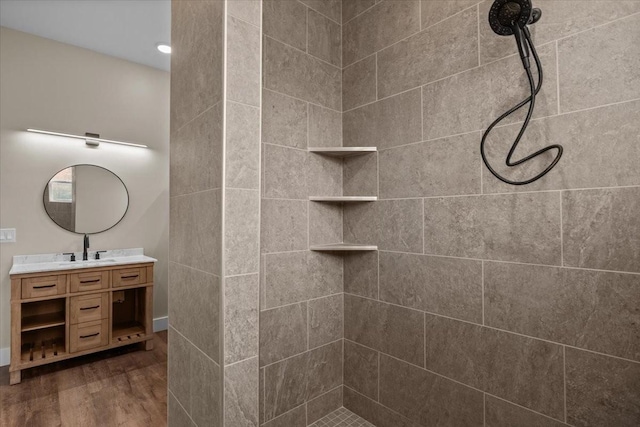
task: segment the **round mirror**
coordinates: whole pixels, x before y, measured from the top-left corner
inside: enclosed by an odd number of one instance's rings
[[[118,224],[127,212],[129,200],[128,191],[120,178],[112,172],[104,168],[93,165],[74,165],[60,171],[51,178],[45,187],[43,200],[45,209],[50,218],[59,226],[69,231],[81,234],[92,234],[105,231]]]

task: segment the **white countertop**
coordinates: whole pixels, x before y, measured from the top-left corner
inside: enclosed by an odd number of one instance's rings
[[[88,261],[82,261],[82,252],[76,253],[76,261],[70,262],[70,255],[64,255],[60,253],[51,254],[19,255],[13,257],[13,264],[9,274],[11,275],[32,273],[50,271],[59,271],[110,266],[155,262],[158,260],[144,255],[143,248],[135,248],[131,249],[125,249],[109,250],[100,254],[101,260],[94,260],[96,251],[88,251]]]

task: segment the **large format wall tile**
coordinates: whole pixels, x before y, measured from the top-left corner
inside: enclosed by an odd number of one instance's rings
[[[562,112],[571,111],[622,101],[640,98],[640,53],[638,53],[638,44],[640,40],[637,29],[640,24],[640,14],[636,14],[608,25],[602,26],[558,42],[558,57],[560,93],[560,108]]]
[[[562,159],[544,178],[525,186],[514,186],[502,183],[494,177],[484,168],[483,172],[483,192],[503,192],[640,185],[640,168],[636,168],[640,153],[640,144],[636,143],[640,130],[640,123],[636,118],[640,116],[640,101],[625,103],[536,120],[531,122],[521,141],[514,159],[518,159],[549,145],[560,143],[564,149]],[[498,173],[512,180],[523,180],[535,176],[551,163],[557,152],[553,150],[546,154],[514,168],[507,167],[504,162],[513,140],[513,136],[519,131],[521,124],[515,124],[493,130],[486,144],[486,154],[491,165]],[[476,143],[481,139],[478,135]]]
[[[191,377],[191,399],[192,411],[191,415],[194,422],[199,426],[205,426],[218,427],[222,425],[221,397],[222,385],[221,371],[220,367],[203,353],[194,347],[191,347],[190,355]]]
[[[485,321],[487,325],[528,335],[640,361],[640,344],[638,328],[640,321],[640,275],[625,274],[562,268],[498,263],[485,263]]]
[[[421,0],[421,20],[423,29],[427,28],[448,18],[482,1],[483,0],[450,0],[446,1],[440,0]]]
[[[258,427],[258,364],[257,357],[256,357],[225,367],[224,372],[224,390],[225,394],[224,405],[224,417],[226,426],[243,427]]]
[[[307,408],[307,426],[322,418],[326,415],[338,409],[343,406],[343,387],[340,386],[332,390],[309,401],[306,406]]]
[[[337,340],[343,338],[343,315],[344,311],[343,294],[339,294],[308,301],[308,344],[309,348],[314,348]]]
[[[225,166],[226,181],[224,185],[228,188],[260,189],[259,169],[260,147],[260,110],[257,108],[232,102],[227,102],[227,116]],[[195,172],[206,175],[205,171],[200,170]]]
[[[342,113],[312,104],[309,104],[309,119],[308,128],[309,136],[308,145],[312,147],[333,147],[342,145]]]
[[[370,251],[372,252],[355,252],[344,255],[344,292],[356,295],[377,299],[378,297],[378,252]]]
[[[290,410],[303,403],[328,391],[340,385],[342,381],[343,370],[342,363],[342,342],[337,342],[312,350],[266,367],[265,372],[265,419],[269,420]]]
[[[169,346],[168,359],[168,368],[167,375],[170,391],[187,411],[190,411],[191,405],[191,394],[190,390],[191,378],[190,353],[193,346],[179,333],[170,325],[168,332],[168,342]]]
[[[345,339],[344,346],[344,384],[358,392],[374,400],[378,400],[378,390],[379,354],[378,352],[357,344]]]
[[[588,426],[593,425],[629,427],[640,425],[640,368],[640,364],[573,349],[567,347],[566,352],[567,423],[578,426]]]
[[[276,91],[339,111],[341,107],[341,69],[319,60],[270,38],[265,36],[263,48],[264,52],[263,76],[265,88]]]
[[[460,195],[477,194],[481,192],[481,160],[479,150],[479,132],[465,135],[457,136],[384,150],[379,153],[380,197],[385,198],[397,198],[451,195]]]
[[[261,81],[260,68],[260,44],[261,36],[259,28],[233,17],[228,17],[227,24],[228,28],[226,37],[227,47],[227,56],[226,91],[228,100],[235,101],[250,105],[259,106],[260,102]]]
[[[243,20],[258,27],[261,25],[262,17],[262,12],[261,7],[262,1],[258,0],[234,0],[227,3],[227,13],[230,15]]]
[[[349,295],[345,295],[345,338],[402,359],[419,366],[424,366],[424,314],[417,311],[396,306],[381,302]]]
[[[487,395],[486,400],[485,427],[560,427],[567,425],[560,422],[531,411],[525,409],[489,395]]]
[[[342,2],[342,14],[343,24],[345,24],[352,19],[374,5],[376,4],[376,0],[346,0]]]
[[[311,225],[309,231],[309,245],[333,244],[343,241],[342,210],[341,204],[310,202],[309,209],[309,220]]]
[[[399,253],[380,252],[380,299],[388,302],[477,323],[482,323],[482,269],[481,262],[469,260],[437,257]]]
[[[375,146],[379,148],[386,148],[420,141],[422,137],[421,100],[420,88],[364,106],[344,113],[343,118],[343,138],[345,146]]]
[[[177,130],[204,111],[222,100],[223,84],[223,28],[224,2],[214,1],[184,1],[172,3],[172,45],[175,53],[171,56],[171,128]]]
[[[195,427],[185,410],[179,403],[173,395],[173,394],[169,392],[167,398],[168,414],[167,421],[169,426],[176,427]]]
[[[461,133],[481,130],[487,128],[494,119],[529,96],[529,85],[519,56],[513,56],[423,86],[424,139],[428,140]],[[539,54],[544,70],[544,83],[536,99],[533,117],[544,117],[557,114],[556,57],[553,44],[539,47]],[[527,107],[523,108],[502,121],[501,125],[523,120]]]
[[[564,416],[563,352],[561,346],[554,344],[482,327],[468,323],[426,314],[426,368],[430,370],[500,397],[504,398],[541,413],[560,419]]]
[[[294,47],[306,51],[307,41],[307,9],[304,5],[297,1],[267,0],[263,0],[263,33],[268,36]],[[266,54],[263,58],[263,63],[266,59]]]
[[[264,197],[273,198],[302,199],[306,200],[308,196],[307,191],[308,153],[302,150],[268,144],[264,144],[264,181],[263,185],[264,189]]]
[[[341,13],[342,14],[342,0],[299,0],[308,6],[312,9],[320,13],[329,18],[337,23],[342,23]]]
[[[219,277],[172,262],[169,271],[169,296],[170,300],[169,311],[171,326],[218,363],[220,350],[219,339],[220,281]]]
[[[307,200],[309,195],[323,196],[342,195],[342,163],[340,159],[317,155],[300,149],[268,144],[263,144],[264,151],[263,160],[265,170],[263,176],[264,197],[271,198],[279,198]]]
[[[263,90],[262,107],[262,142],[267,143],[302,148],[307,148],[307,103],[276,92],[267,90]]]
[[[579,267],[621,271],[640,272],[640,205],[640,187],[599,190],[571,191],[563,192],[563,241],[565,265]]]
[[[380,250],[423,253],[422,224],[423,202],[419,199],[407,199],[403,200],[382,200],[374,203],[353,205],[344,210],[344,239],[348,242],[367,244],[377,244]]]
[[[307,427],[306,418],[306,409],[305,405],[302,405],[266,423],[261,425],[265,427]]]
[[[259,212],[260,199],[259,190],[226,189],[225,228],[225,276],[252,273],[257,273],[259,269],[260,238],[259,227],[260,223]]]
[[[640,11],[640,3],[636,1],[618,1],[614,2],[598,0],[594,1],[572,1],[536,0],[533,6],[542,9],[543,18],[529,27],[536,47],[554,40],[562,39],[568,36],[620,18],[633,13]],[[492,1],[486,0],[480,4],[480,42],[481,62],[486,63],[518,52],[516,44],[513,37],[504,37],[496,35],[486,21]]]
[[[378,95],[383,98],[436,80],[469,69],[478,65],[477,43],[478,35],[477,13],[475,8],[471,8],[449,20],[445,21],[391,46],[377,53],[377,69]]]
[[[451,427],[479,425],[483,424],[483,393],[393,358],[383,354],[380,358],[380,402],[384,405],[415,421],[426,427]]]
[[[415,0],[403,0],[399,1],[382,2],[344,25],[342,30],[343,50],[343,65],[345,66],[357,61],[418,31],[420,27],[419,1]]]
[[[265,258],[265,306],[269,308],[334,294],[342,292],[343,275],[342,270],[342,257],[330,254],[306,251],[288,253],[268,254]]]
[[[225,327],[224,331],[225,339],[225,365],[247,359],[258,354],[259,350],[258,345],[259,332],[258,325],[259,274],[251,274],[225,278]],[[199,315],[198,320],[202,319]]]
[[[170,217],[181,221],[173,221],[170,230],[170,249],[171,261],[210,273],[220,275],[221,248],[221,190],[211,190],[182,196],[172,197],[170,203]]]
[[[378,153],[376,154],[349,157],[344,159],[343,168],[343,195],[367,195],[378,196]]]
[[[343,69],[342,76],[342,102],[343,110],[349,110],[374,101],[377,99],[376,78],[377,80],[376,61],[376,56],[372,55]]]
[[[306,303],[300,303],[263,311],[260,314],[260,365],[264,366],[294,355],[301,353],[307,349],[307,322],[308,316]]]
[[[478,196],[425,199],[425,253],[432,254],[556,265],[560,265],[560,199],[558,193],[527,193],[510,195]]]
[[[307,186],[308,195],[333,196],[342,195],[342,159],[333,157],[320,155],[313,153],[308,153]],[[340,145],[336,143],[332,146]]]
[[[295,200],[279,200],[263,199],[261,209],[261,248],[263,252],[278,252],[285,251],[304,250],[308,248],[308,202]]]
[[[344,387],[344,405],[345,407],[378,427],[422,427],[418,424],[368,398],[354,391],[347,387]]]
[[[184,127],[174,132],[170,146],[171,151],[170,160],[170,190],[171,196],[177,196],[189,193],[217,188],[221,188],[222,168],[222,147],[223,107],[222,103],[218,103]]]
[[[339,67],[341,66],[341,26],[322,15],[310,9],[308,16],[308,53],[316,57]]]

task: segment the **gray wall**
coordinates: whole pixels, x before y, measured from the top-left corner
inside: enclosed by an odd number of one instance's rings
[[[640,424],[640,342],[638,338],[640,295],[640,144],[640,31],[640,2],[534,1],[544,14],[533,30],[546,77],[533,120],[515,156],[519,157],[551,143],[563,144],[566,152],[557,167],[537,183],[520,187],[505,186],[491,176],[481,163],[479,148],[481,132],[494,118],[526,96],[528,88],[513,39],[494,35],[486,22],[489,2],[384,1],[370,2],[344,2],[357,11],[343,15],[343,114],[344,145],[378,145],[378,165],[362,163],[352,178],[361,188],[378,184],[381,201],[344,209],[344,239],[379,245],[380,253],[348,257],[345,263],[345,340],[344,405],[381,427],[467,425],[517,426],[595,425],[628,426]],[[502,163],[518,124],[497,128],[487,150],[494,166]],[[550,161],[548,157],[519,169],[512,178],[530,177]]]
[[[261,420],[268,426],[303,427],[342,405],[343,327],[342,260],[340,256],[309,251],[309,245],[342,241],[342,215],[340,206],[308,202],[309,195],[342,195],[342,162],[307,153],[307,147],[341,145],[341,2],[265,0],[263,4],[263,107],[262,138],[263,160],[261,215],[262,284],[260,322],[260,357],[262,392]]]
[[[171,141],[170,172],[171,208],[170,219],[169,313],[168,400],[169,426],[222,426],[222,375],[221,314],[222,264],[223,112],[223,66],[224,1],[172,1]]]
[[[249,427],[258,425],[258,346],[260,202],[260,109],[261,1],[219,1],[173,1],[172,32],[174,53],[172,57],[171,228],[169,367],[169,424],[173,426],[226,426]]]

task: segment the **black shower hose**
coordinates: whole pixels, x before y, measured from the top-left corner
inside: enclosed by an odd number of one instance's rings
[[[539,80],[537,86],[535,85],[532,73],[530,67],[525,67],[526,72],[529,82],[531,92],[530,96],[500,116],[487,128],[482,137],[480,148],[482,160],[491,173],[500,180],[508,184],[515,185],[525,185],[533,182],[539,179],[546,174],[557,164],[561,157],[563,152],[563,146],[554,144],[541,149],[519,160],[511,162],[511,158],[530,121],[534,108],[535,102],[535,98],[541,87],[543,79],[543,72],[540,60],[534,46],[528,29],[524,27],[524,36],[532,52],[538,71]],[[492,129],[501,121],[519,109],[529,102],[529,108],[524,122],[516,138],[509,151],[506,161],[506,165],[510,167],[516,166],[526,162],[552,149],[557,149],[558,153],[552,163],[544,170],[534,177],[524,181],[513,181],[503,177],[496,172],[490,165],[485,154],[485,143],[488,136]]]

